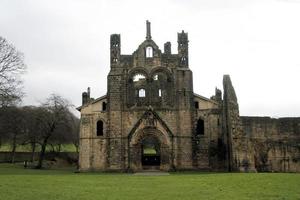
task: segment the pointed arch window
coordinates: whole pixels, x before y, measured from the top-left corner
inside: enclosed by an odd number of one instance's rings
[[[153,48],[151,46],[147,46],[149,47],[146,47],[146,58],[152,58],[153,56]]]
[[[185,65],[187,63],[187,59],[184,55],[181,59],[181,64]]]
[[[104,130],[103,132],[104,126],[104,124],[102,120],[98,120],[100,121],[97,121],[96,128],[96,132],[97,136],[103,136]]]

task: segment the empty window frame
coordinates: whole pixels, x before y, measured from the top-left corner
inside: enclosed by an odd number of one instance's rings
[[[204,135],[204,121],[202,119],[198,119],[196,129],[196,135]]]
[[[145,97],[146,96],[145,89],[139,89],[138,92],[138,97]]]
[[[103,132],[104,126],[104,124],[102,120],[98,120],[100,121],[97,121],[96,128],[96,132],[97,136],[103,136],[104,130]]]
[[[195,109],[199,109],[199,102],[197,101],[194,102],[195,108]]]
[[[186,57],[182,57],[181,60],[181,64],[183,64],[183,65],[187,63],[187,58]]]
[[[146,58],[152,58],[153,56],[153,48],[151,46],[147,46],[149,47],[146,47]]]
[[[102,111],[106,111],[107,107],[107,106],[106,102],[102,102]]]

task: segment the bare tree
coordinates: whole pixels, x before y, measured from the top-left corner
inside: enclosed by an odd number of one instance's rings
[[[26,106],[22,108],[22,109],[25,122],[24,132],[24,136],[23,140],[22,145],[27,145],[29,144],[31,148],[31,162],[33,162],[35,153],[37,148],[37,146],[39,143],[40,138],[41,134],[41,126],[39,123],[39,117],[44,110],[42,108],[33,106]]]
[[[24,63],[23,54],[16,50],[14,46],[6,41],[7,40],[0,36],[0,106],[14,105],[16,103],[21,100],[23,94],[21,90],[21,84],[20,75],[25,71],[26,67]]]
[[[21,145],[25,134],[26,127],[26,123],[24,115],[22,108],[15,107],[11,106],[12,107],[4,107],[0,109],[0,121],[2,129],[2,134],[6,135],[5,136],[5,142],[11,145],[11,162],[14,163],[15,159],[16,150],[18,145]]]
[[[46,147],[48,143],[50,138],[57,133],[64,134],[57,130],[64,130],[68,129],[71,114],[69,110],[70,106],[71,106],[67,100],[58,95],[54,94],[52,94],[46,101],[46,102],[42,104],[41,109],[43,110],[39,115],[38,120],[39,118],[39,123],[41,126],[41,150],[37,167],[35,168],[42,168],[43,161],[45,156]]]

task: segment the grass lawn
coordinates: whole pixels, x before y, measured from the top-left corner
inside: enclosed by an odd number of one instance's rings
[[[73,144],[63,144],[61,147],[61,152],[76,152],[76,148],[75,147]],[[25,144],[27,145],[18,145],[16,149],[16,152],[31,152],[31,148],[30,144]],[[12,148],[10,144],[2,144],[0,147],[0,152],[11,152]],[[49,144],[48,146],[47,144],[46,151],[51,151],[52,149]],[[41,149],[39,145],[37,145],[36,150],[36,152],[39,152],[40,150]]]
[[[212,199],[230,200],[235,199],[241,200],[246,199],[252,200],[261,199],[283,199],[300,200],[300,174],[290,173],[173,173],[168,176],[136,176],[129,174],[91,173],[72,173],[73,169],[45,170],[22,169],[22,165],[0,164],[0,200],[28,200],[37,199],[46,200],[50,199],[57,200],[77,200],[84,199],[88,200],[107,199],[117,199],[124,200],[129,199],[140,200],[148,200],[168,199],[173,200],[178,199],[182,200],[203,199],[205,200]]]

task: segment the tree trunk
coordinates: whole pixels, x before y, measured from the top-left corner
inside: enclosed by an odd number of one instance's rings
[[[45,155],[46,148],[48,139],[50,136],[51,135],[45,137],[41,146],[41,151],[39,156],[38,165],[36,167],[37,169],[41,169],[42,167],[43,162]]]
[[[57,153],[60,153],[61,151],[61,144],[58,144],[58,148]]]
[[[74,145],[76,149],[76,152],[78,155],[79,151],[79,145],[75,144]]]
[[[12,144],[11,159],[11,163],[14,163],[15,161],[15,155],[17,144],[16,146],[17,136],[18,135],[14,134]]]
[[[32,148],[31,157],[31,162],[35,161],[34,160],[34,156],[36,147],[36,145],[35,141],[32,141],[31,144],[31,150]]]
[[[76,165],[77,171],[79,168],[79,145],[75,143],[72,144],[75,146],[77,155],[77,160]]]

